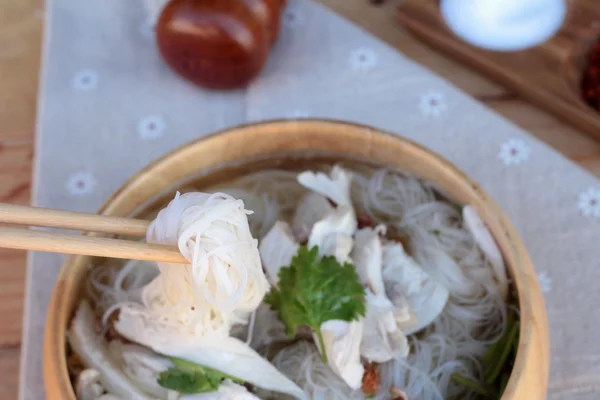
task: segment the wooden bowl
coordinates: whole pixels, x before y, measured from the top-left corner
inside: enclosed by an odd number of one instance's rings
[[[320,120],[276,121],[233,128],[188,144],[148,166],[123,185],[101,208],[100,213],[109,215],[147,217],[172,198],[175,190],[194,182],[195,187],[202,187],[255,170],[268,167],[283,167],[316,161],[352,159],[401,168],[436,184],[459,203],[474,205],[487,224],[497,241],[506,261],[510,275],[514,282],[519,297],[521,331],[516,362],[502,400],[545,400],[549,368],[549,345],[547,319],[544,303],[533,266],[516,232],[496,204],[467,176],[441,157],[406,139],[365,126],[340,122]],[[81,294],[82,283],[88,272],[88,265],[100,263],[100,259],[83,256],[71,256],[64,263],[53,293],[46,322],[44,352],[44,376],[48,399],[76,400],[68,375],[65,355],[67,326]]]

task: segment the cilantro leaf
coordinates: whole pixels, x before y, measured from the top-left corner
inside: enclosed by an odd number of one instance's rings
[[[173,390],[183,394],[188,394],[212,392],[217,391],[222,381],[228,379],[239,383],[243,383],[243,381],[211,368],[198,365],[183,359],[173,358],[169,358],[175,366],[163,372],[159,376],[158,381],[159,385],[165,388]]]
[[[366,310],[365,297],[365,290],[353,265],[349,263],[340,264],[334,256],[324,256],[319,260],[318,248],[314,247],[309,250],[306,246],[302,246],[288,267],[281,268],[278,277],[278,288],[272,288],[264,299],[273,310],[278,312],[279,317],[286,326],[286,333],[290,336],[294,336],[298,327],[302,325],[309,325],[317,335],[322,349],[324,349],[320,326],[325,322],[331,320],[338,320],[349,321],[356,320],[365,315]],[[323,351],[323,360],[327,362],[325,351]]]

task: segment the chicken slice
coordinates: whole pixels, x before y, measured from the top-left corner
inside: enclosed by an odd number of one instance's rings
[[[144,347],[134,344],[125,344],[117,340],[113,340],[108,345],[110,351],[116,359],[120,359],[123,372],[140,388],[154,397],[159,399],[170,398],[177,398],[177,392],[166,389],[158,384],[158,380],[161,373],[173,367],[173,363],[165,357],[155,353]]]
[[[462,214],[464,222],[474,239],[476,243],[489,261],[493,269],[500,288],[501,296],[506,300],[508,293],[508,280],[504,260],[500,251],[493,237],[484,222],[480,217],[473,206],[468,205],[463,208]]]
[[[98,335],[95,329],[95,318],[93,310],[87,301],[82,300],[76,311],[67,335],[68,340],[74,352],[80,357],[83,364],[87,367],[98,372],[98,379],[103,387],[109,392],[135,400],[144,400],[148,399],[148,394],[140,389],[123,373],[116,360],[110,352],[104,338]],[[86,387],[84,383],[88,382],[97,375],[91,372],[83,378],[88,378],[86,382],[82,381],[81,388]],[[88,384],[86,394],[94,394],[98,387]]]
[[[397,318],[399,327],[406,335],[416,332],[428,325],[443,311],[449,296],[448,289],[436,281],[413,260],[404,250],[401,244],[397,242],[386,242],[383,246],[383,275],[388,295],[394,304],[403,304],[405,298],[416,319],[416,322],[403,323]],[[398,315],[405,316],[406,309],[398,310]],[[395,300],[400,296],[399,302]]]
[[[351,198],[351,190],[352,174],[341,167],[337,165],[333,167],[329,176],[322,172],[317,172],[307,171],[300,173],[297,177],[298,182],[303,186],[326,197],[335,203],[337,207],[344,206],[352,207]]]
[[[335,256],[339,262],[351,262],[350,255],[353,242],[352,236],[357,227],[356,215],[351,202],[350,189],[352,175],[339,166],[333,166],[330,177],[324,173],[308,171],[299,174],[297,178],[299,183],[320,195],[327,197],[336,204],[336,208],[332,208],[325,216],[315,222],[310,221],[312,228],[308,240],[309,248],[319,246],[319,256],[330,255]]]
[[[101,373],[94,369],[89,368],[84,370],[78,375],[75,387],[76,394],[78,400],[95,400],[103,394],[105,390],[100,380]]]
[[[360,229],[355,233],[354,239],[355,241],[351,257],[354,262],[357,272],[363,284],[375,295],[386,296],[382,272],[382,261],[383,255],[380,235],[385,233],[386,229],[384,225],[379,225],[373,229],[368,227]]]
[[[353,241],[352,236],[357,226],[355,214],[350,207],[342,206],[334,210],[321,220],[314,224],[308,243],[309,248],[318,246],[320,256],[329,255],[335,256],[339,263],[350,262],[350,253],[352,249]]]
[[[370,362],[383,363],[398,358],[407,356],[410,348],[406,337],[399,328],[394,313],[394,306],[385,296],[375,296],[367,290],[367,310],[364,322],[364,332],[360,350],[361,356]]]
[[[351,255],[357,272],[362,282],[367,288],[367,311],[364,326],[364,335],[361,345],[361,355],[370,362],[383,363],[395,358],[407,356],[409,350],[408,341],[398,326],[394,313],[395,307],[386,295],[382,271],[382,264],[383,254],[380,234],[385,234],[385,226],[381,225],[374,228],[364,228],[357,231],[355,235],[355,244]]]
[[[123,336],[129,339],[149,348],[155,352],[167,356],[182,359],[203,366],[209,367],[217,370],[263,389],[288,394],[299,400],[307,400],[304,392],[293,382],[282,374],[267,360],[245,343],[233,337],[215,333],[206,334],[199,339],[196,335],[182,332],[178,326],[174,326],[164,322],[162,315],[157,315],[145,309],[125,304],[121,309],[115,328]]]
[[[323,241],[319,245],[319,255],[323,256],[327,255],[334,256],[338,262],[342,263],[351,262],[350,254],[352,249],[353,241],[350,236],[340,233],[333,233],[333,234],[326,236]]]
[[[357,389],[361,387],[364,368],[360,358],[360,345],[362,340],[363,328],[363,321],[353,321],[349,322],[340,320],[330,320],[322,324],[320,328],[323,339],[325,350],[321,349],[319,341],[316,334],[313,335],[314,340],[322,355],[324,350],[328,360],[328,364],[336,374],[342,378],[350,388]]]
[[[276,286],[278,281],[278,275],[281,268],[289,266],[293,258],[298,253],[299,245],[296,241],[288,224],[282,221],[277,221],[261,241],[259,245],[259,251],[263,266],[266,272],[266,275],[271,285]]]
[[[326,217],[330,213],[335,209],[329,202],[326,197],[319,193],[314,192],[310,192],[302,198],[296,209],[292,225],[292,229],[298,241],[302,243],[307,241],[313,228],[314,224]]]
[[[401,330],[406,331],[417,325],[417,319],[415,314],[411,308],[408,299],[404,293],[401,285],[394,285],[389,291],[394,294],[390,300],[394,308],[393,313],[398,326]]]

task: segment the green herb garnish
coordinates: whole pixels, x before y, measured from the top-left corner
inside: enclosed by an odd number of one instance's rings
[[[518,337],[519,327],[519,322],[515,322],[507,329],[508,333],[507,335],[503,336],[499,342],[497,357],[492,364],[488,365],[484,369],[484,378],[486,383],[490,384],[496,381],[501,373],[503,368],[507,362],[514,347],[512,342]]]
[[[478,382],[469,378],[463,376],[459,374],[452,374],[451,376],[452,380],[464,386],[469,388],[475,392],[487,398],[491,395],[489,389],[483,386]]]
[[[331,320],[353,321],[366,314],[365,291],[354,266],[349,263],[340,264],[334,256],[325,256],[319,259],[318,248],[314,246],[310,251],[306,246],[302,246],[292,261],[290,266],[281,269],[278,275],[278,288],[272,288],[264,299],[273,310],[278,312],[279,317],[286,327],[286,331],[289,336],[294,336],[298,327],[304,325],[310,326],[317,335],[324,362],[328,362],[320,327],[325,322]]]
[[[158,381],[159,385],[165,388],[173,390],[183,394],[190,394],[212,392],[217,391],[222,381],[226,379],[230,379],[238,383],[244,383],[244,381],[211,368],[198,365],[188,361],[176,358],[168,358],[175,366],[163,372],[159,376]]]
[[[506,387],[510,377],[510,372],[504,372],[500,380],[500,389],[499,393],[502,394],[504,393]]]
[[[469,388],[475,392],[480,394],[486,399],[500,399],[507,385],[517,352],[520,327],[516,314],[513,310],[509,310],[505,332],[501,338],[490,346],[483,358],[484,374],[483,383],[477,382],[458,374],[452,374],[453,381]]]

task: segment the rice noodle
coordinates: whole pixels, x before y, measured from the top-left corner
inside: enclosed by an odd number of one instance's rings
[[[126,302],[141,302],[141,294],[143,287],[155,278],[159,272],[158,267],[154,262],[131,260],[121,267],[118,263],[103,265],[92,269],[86,283],[86,291],[93,303],[96,311],[101,314],[105,314],[104,321],[105,323],[115,305]]]
[[[353,169],[352,202],[358,212],[368,215],[377,224],[385,224],[390,231],[407,235],[410,243],[409,253],[429,274],[449,289],[450,297],[442,314],[425,330],[409,337],[411,352],[407,358],[389,362],[380,366],[382,388],[376,399],[388,399],[388,390],[393,386],[400,388],[412,399],[441,399],[456,395],[465,400],[475,398],[475,394],[451,381],[451,374],[456,372],[479,381],[482,376],[481,358],[490,344],[498,339],[505,327],[506,309],[494,277],[493,269],[463,224],[459,207],[441,200],[437,192],[428,184],[401,171],[386,169],[376,169],[360,166]],[[226,185],[256,194],[266,195],[278,204],[279,214],[275,218],[289,221],[299,201],[306,192],[295,182],[297,173],[292,171],[264,171],[241,178]],[[342,391],[339,398],[354,398]],[[284,360],[282,355],[277,358],[277,367]],[[302,387],[302,382],[289,375]],[[303,358],[300,351],[297,357]]]
[[[363,399],[364,395],[361,390],[352,390],[328,365],[323,362],[322,357],[315,344],[304,341],[300,341],[281,350],[274,358],[272,362],[275,367],[301,387],[309,398],[313,400],[332,400]]]
[[[249,315],[261,302],[269,286],[263,273],[257,246],[257,240],[252,237],[246,216],[252,212],[245,209],[243,201],[235,199],[227,194],[186,193],[175,197],[165,209],[161,210],[148,229],[147,241],[162,244],[178,245],[180,251],[192,263],[188,265],[182,264],[159,263],[160,274],[142,291],[142,302],[145,308],[164,319],[164,323],[178,326],[194,335],[203,335],[216,332],[227,334],[234,323],[245,323]],[[144,312],[137,307],[136,312]]]
[[[168,317],[164,322],[218,331],[242,326],[243,336],[256,348],[282,339],[280,322],[261,306],[252,327],[247,327],[249,312],[236,313],[224,320],[218,310],[236,307],[246,310],[255,309],[268,287],[259,277],[262,273],[251,236],[231,233],[250,229],[255,237],[262,237],[276,220],[291,221],[299,201],[308,191],[296,182],[297,171],[270,170],[251,174],[216,188],[220,192],[202,199],[179,196],[159,215],[149,232],[148,241],[170,244],[178,244],[182,253],[192,261],[192,266],[173,264],[159,266],[161,273],[141,294],[140,288],[152,278],[152,273],[136,264],[128,264],[124,267],[105,267],[92,270],[88,284],[88,293],[97,310],[104,313],[116,304],[126,302],[140,303],[163,310]],[[400,388],[412,399],[443,399],[453,396],[467,400],[475,398],[475,393],[451,381],[451,374],[458,373],[476,380],[482,380],[481,358],[491,343],[497,340],[505,328],[506,309],[490,264],[464,225],[459,207],[442,200],[432,186],[401,171],[353,165],[352,203],[357,213],[367,215],[377,224],[385,224],[391,234],[400,233],[409,238],[407,251],[424,270],[451,291],[445,310],[430,326],[408,338],[411,350],[407,358],[395,360],[380,365],[381,387],[374,400],[388,399],[390,387]],[[364,399],[362,392],[352,390],[323,363],[314,344],[302,341],[280,351],[273,360],[274,365],[306,391],[311,399]],[[246,214],[241,201],[224,201],[222,211],[213,211],[205,217],[203,206],[188,208],[189,202],[205,204],[218,200],[230,200],[229,194],[241,198],[255,214],[249,216],[249,226],[242,223]],[[233,256],[244,262],[245,270],[232,268],[210,269],[214,265],[225,266]],[[201,300],[211,304],[211,313],[191,312],[189,308]],[[210,248],[200,248],[194,238],[201,233],[214,243]],[[234,238],[244,245],[232,246],[228,243]],[[191,282],[197,283],[203,291],[192,290]],[[224,231],[221,224],[228,224],[234,231]],[[181,226],[171,225],[173,220],[182,222]],[[190,225],[184,221],[199,221]],[[169,232],[160,237],[157,232]]]

